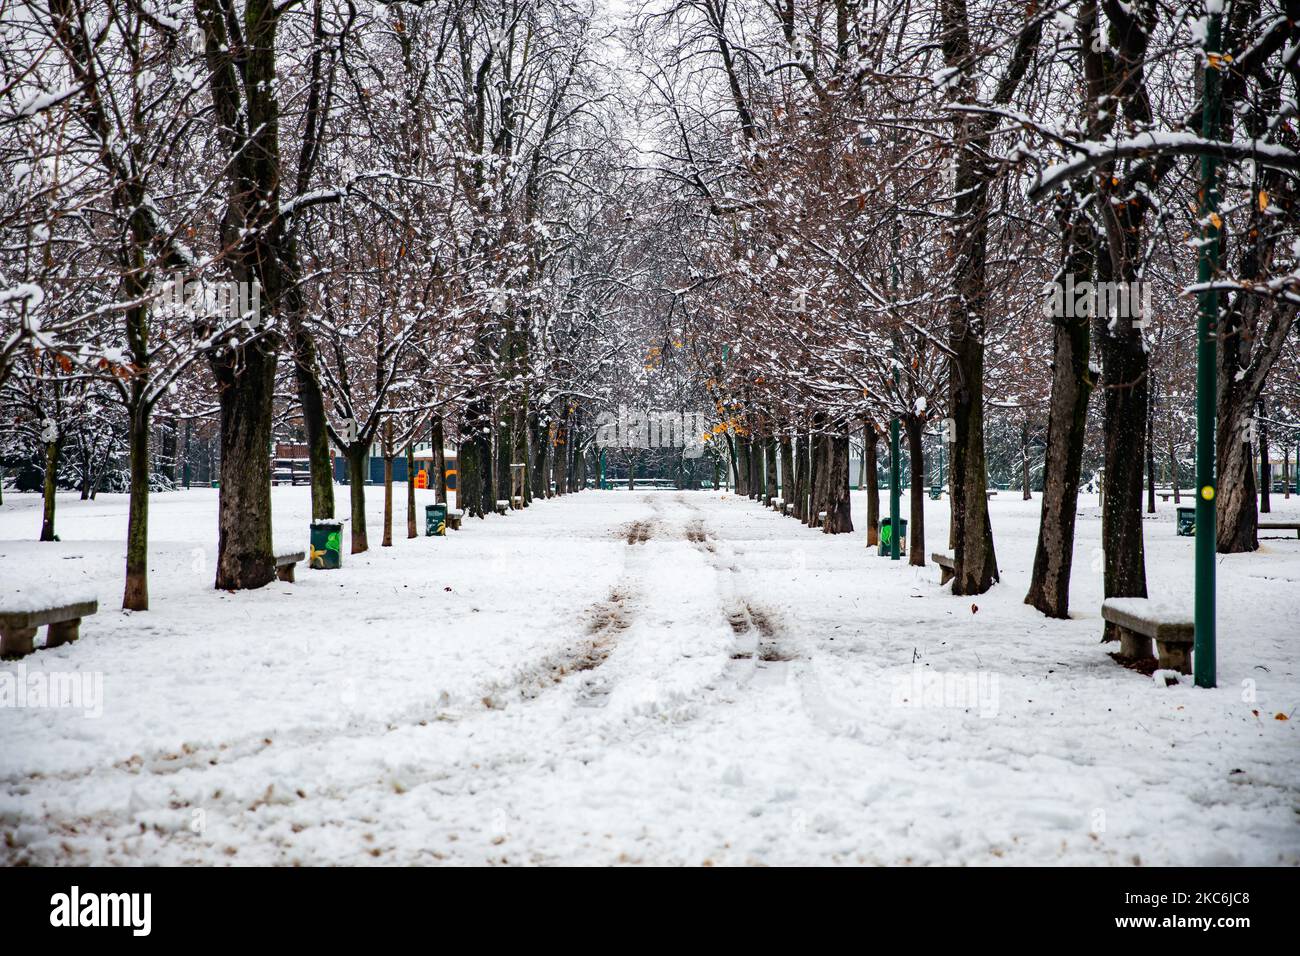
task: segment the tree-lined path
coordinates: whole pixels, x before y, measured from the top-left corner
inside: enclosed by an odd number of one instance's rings
[[[198,569],[186,533],[212,520],[212,494],[170,512],[155,560],[159,611],[104,621],[93,637],[49,654],[43,666],[103,672],[103,714],[10,710],[2,762],[4,858],[11,862],[422,863],[1296,863],[1294,734],[1272,716],[1300,693],[1290,656],[1297,611],[1280,581],[1263,591],[1250,573],[1225,572],[1224,613],[1257,622],[1251,639],[1224,645],[1224,673],[1267,675],[1253,704],[1175,686],[1160,694],[1098,653],[1095,615],[1050,627],[1008,587],[971,603],[939,587],[936,572],[866,555],[861,535],[826,538],[737,497],[703,492],[591,492],[441,540],[423,538],[357,558],[343,569],[237,596],[193,586]],[[112,578],[125,509],[99,507],[83,541],[51,545],[3,543],[0,562],[10,568],[51,547],[85,585]],[[1009,583],[1024,584],[1032,557],[1035,508],[1010,500],[993,504]],[[1186,547],[1171,531],[1150,541],[1159,587],[1186,593],[1174,556]],[[309,507],[307,488],[277,490],[276,510],[299,520]],[[1083,564],[1101,534],[1095,503],[1080,515]],[[1079,596],[1096,605],[1102,581],[1091,572]],[[0,518],[0,539],[8,539],[23,512]],[[1281,569],[1300,579],[1300,556]],[[943,507],[929,515],[941,534]]]
[[[1300,0],[779,0],[0,0],[0,655],[0,860],[7,862],[913,862],[1297,863],[1297,625],[1300,621]]]

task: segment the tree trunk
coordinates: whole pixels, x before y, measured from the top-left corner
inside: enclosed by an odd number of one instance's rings
[[[311,483],[312,520],[333,519],[335,508],[333,475],[324,399],[319,380],[317,353],[314,339],[303,323],[304,302],[299,281],[300,271],[296,236],[286,236],[284,247],[285,286],[280,306],[288,328],[291,353],[294,364],[295,382],[305,430]]]
[[[910,483],[909,552],[909,565],[924,567],[926,562],[924,520],[925,476],[923,438],[924,432],[924,419],[916,415],[908,415],[903,418],[902,422],[907,438],[910,463]]]
[[[381,547],[391,547],[393,543],[393,465],[394,457],[391,453],[386,441],[384,451],[384,507],[383,530]]]
[[[553,448],[553,464],[555,480],[555,494],[560,495],[567,493],[568,483],[568,466],[569,458],[567,444],[567,421],[556,426]],[[629,467],[629,480],[631,481],[633,469]]]
[[[1271,513],[1271,467],[1269,449],[1268,427],[1264,417],[1264,404],[1261,400],[1259,404],[1258,427],[1258,446],[1260,465],[1260,471],[1259,510],[1261,514]]]
[[[407,539],[418,537],[418,529],[416,513],[416,501],[415,462],[413,444],[408,441],[405,454],[406,462],[407,486]]]
[[[988,510],[987,489],[987,466],[983,429],[984,355],[982,331],[955,332],[951,340],[954,356],[951,361],[951,405],[955,428],[951,468],[952,487],[951,498],[955,571],[952,586],[953,594],[970,595],[985,593],[999,577]],[[965,316],[956,316],[953,324],[965,322]]]
[[[367,465],[367,445],[363,440],[359,440],[349,445],[346,451],[349,475],[351,523],[351,554],[362,553],[368,550],[368,538],[365,505],[365,485]]]
[[[1054,326],[1053,370],[1040,523],[1030,587],[1024,601],[1049,617],[1068,618],[1069,594],[1082,459],[1086,440],[1088,403],[1094,383],[1089,365],[1090,336],[1089,317],[1059,317]]]
[[[546,469],[547,427],[540,415],[534,413],[530,414],[531,445],[531,468],[532,498],[543,499],[547,497],[549,482]]]
[[[305,427],[311,484],[312,520],[333,519],[335,514],[334,481],[323,396],[315,370],[316,362],[314,344],[295,334],[294,360],[299,399]]]
[[[1149,402],[1147,417],[1146,439],[1144,443],[1146,458],[1147,480],[1147,512],[1153,515],[1156,511],[1156,487],[1153,408]]]
[[[813,425],[810,484],[811,488],[811,499],[807,523],[809,527],[820,527],[820,514],[827,509],[829,494],[828,482],[830,458],[829,437],[826,433],[825,413],[818,412],[813,415]]]
[[[570,492],[576,493],[582,489],[583,473],[582,475],[583,459],[580,453],[581,443],[581,407],[574,412],[568,434],[567,452],[569,456],[569,461],[567,472]]]
[[[1257,495],[1250,443],[1244,441],[1246,422],[1253,405],[1250,394],[1239,389],[1227,393],[1223,392],[1224,378],[1220,373],[1220,404],[1216,432],[1217,466],[1217,514],[1216,545],[1218,553],[1243,553],[1258,550],[1258,528]]]
[[[60,441],[46,442],[43,490],[43,518],[39,541],[56,541],[55,524],[57,481],[60,453]]]
[[[90,499],[90,489],[92,477],[91,469],[92,465],[93,450],[87,448],[83,440],[81,447],[81,453],[80,500],[84,501]]]
[[[763,501],[765,506],[770,506],[773,499],[778,498],[777,451],[777,439],[773,436],[769,436],[765,442],[765,462],[766,482]]]
[[[827,459],[826,476],[826,497],[825,508],[827,515],[825,533],[832,534],[851,533],[853,529],[851,514],[850,481],[850,438],[848,421],[835,428],[835,434],[825,437]]]
[[[545,428],[542,444],[543,448],[541,453],[543,458],[542,478],[544,489],[544,496],[549,499],[553,496],[552,486],[554,466],[554,449],[551,438],[551,431],[552,427],[549,423]]]
[[[763,441],[755,436],[749,443],[749,462],[748,495],[752,500],[761,500],[764,488],[763,467]]]
[[[218,589],[235,590],[261,587],[275,578],[272,532],[270,454],[272,446],[273,404],[276,357],[274,342],[262,338],[235,351],[227,350],[211,360],[220,398],[221,442],[218,555],[215,585]]]
[[[857,481],[858,489],[861,490],[865,488],[866,480],[866,453],[865,451],[866,431],[869,426],[864,424],[864,443],[863,454],[859,461],[858,477]]]
[[[122,606],[125,610],[142,611],[149,609],[148,580],[149,449],[149,415],[143,396],[133,395],[135,407],[129,410],[130,474],[125,585]]]
[[[1022,476],[1022,500],[1032,500],[1030,469],[1029,432],[1027,419],[1022,421],[1021,434]]]
[[[499,413],[496,428],[496,443],[495,500],[510,500],[512,496],[511,481],[511,470],[512,456],[515,444],[513,428],[513,412],[503,407]]]
[[[793,443],[788,433],[783,433],[780,439],[780,496],[786,503],[793,502],[795,492],[794,479],[794,460]]]
[[[866,491],[867,495],[867,546],[877,546],[879,542],[880,510],[879,483],[878,435],[873,424],[869,423],[864,431],[865,446],[864,450]]]
[[[515,461],[525,465],[522,486],[523,506],[527,507],[533,499],[532,487],[533,475],[533,465],[530,454],[530,445],[534,417],[525,400],[523,409],[517,414],[514,431],[515,439]]]
[[[1176,447],[1171,436],[1168,450],[1173,500],[1176,506],[1181,502],[1180,490],[1180,482],[1179,465],[1176,452]]]
[[[749,496],[749,483],[750,467],[749,463],[750,449],[750,442],[745,436],[737,434],[734,440],[735,452],[735,495],[740,496]]]
[[[431,431],[431,454],[433,465],[433,485],[435,492],[435,503],[449,504],[444,444],[445,442],[442,419],[439,415],[434,421]]]
[[[795,477],[794,516],[802,522],[806,522],[810,489],[810,443],[807,428],[801,425],[795,438]]]
[[[743,465],[743,492],[747,498],[754,498],[756,490],[755,480],[756,470],[754,460],[759,453],[757,443],[751,436],[752,432],[743,439],[742,461]]]
[[[461,437],[458,453],[457,504],[466,517],[483,517],[492,509],[488,502],[491,492],[490,475],[491,443],[490,430],[490,418],[482,399],[473,399],[466,405],[465,418],[460,431]]]
[[[1104,597],[1147,597],[1143,538],[1142,503],[1144,462],[1139,450],[1145,447],[1148,399],[1148,358],[1140,332],[1121,319],[1111,331],[1109,316],[1095,320],[1094,335],[1100,343],[1103,370],[1104,408],[1104,496],[1102,506],[1102,538],[1104,549]],[[1119,630],[1107,623],[1104,640],[1111,641],[1120,638]],[[1150,640],[1141,646],[1141,656],[1149,655]],[[1122,646],[1121,653],[1127,655],[1128,649]]]
[[[950,226],[953,285],[947,313],[949,350],[949,405],[955,425],[952,453],[951,530],[954,549],[953,594],[968,595],[986,592],[999,577],[987,504],[987,467],[983,418],[984,400],[985,336],[988,307],[987,247],[990,208],[989,189],[996,167],[985,159],[994,122],[993,116],[954,111],[953,135],[959,146],[955,155],[952,186],[953,210]],[[976,101],[973,44],[965,0],[942,0],[938,9],[941,47],[945,65],[954,72],[955,94],[963,103]],[[1027,24],[1020,38],[1019,54],[1022,62],[1036,50],[1042,33],[1040,20],[1034,25]],[[1001,104],[1012,100],[1021,79],[999,85],[997,92]],[[1004,79],[1025,73],[1004,74]]]
[[[177,456],[177,437],[174,417],[161,421],[161,471],[168,480],[174,484],[177,476],[176,468]]]

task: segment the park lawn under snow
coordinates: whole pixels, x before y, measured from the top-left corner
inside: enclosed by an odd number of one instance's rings
[[[1165,687],[1113,663],[1100,641],[1100,524],[1095,499],[1081,499],[1071,621],[1048,620],[1023,604],[1040,506],[1004,491],[990,503],[1003,582],[977,599],[954,597],[938,585],[938,571],[880,559],[855,535],[823,536],[746,500],[716,492],[585,492],[478,522],[443,539],[406,540],[402,506],[394,548],[379,548],[382,488],[369,490],[372,550],[329,572],[299,569],[298,582],[233,594],[213,590],[216,492],[206,489],[155,495],[151,513],[151,612],[120,612],[126,500],[59,498],[59,543],[38,544],[39,498],[8,493],[0,510],[0,604],[31,588],[97,591],[102,610],[84,622],[80,642],[0,665],[0,673],[103,673],[102,716],[49,707],[0,709],[0,863],[185,863],[1108,864],[1300,864],[1300,729],[1300,658],[1300,539],[1267,538],[1258,554],[1219,558],[1219,688]],[[1190,607],[1192,539],[1175,537],[1171,502],[1145,524],[1150,594]],[[274,489],[276,541],[303,548],[308,526],[308,488]],[[947,542],[947,502],[926,502],[930,550]],[[1300,517],[1300,500],[1275,498],[1275,517]],[[855,492],[854,512],[862,529],[866,502]]]

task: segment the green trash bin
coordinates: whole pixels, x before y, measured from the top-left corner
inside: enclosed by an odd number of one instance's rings
[[[941,500],[942,490],[939,485],[932,485],[929,491],[930,500],[936,501]]]
[[[311,526],[309,567],[315,569],[337,569],[341,567],[341,541],[342,521],[325,519],[313,521]]]
[[[890,518],[886,517],[880,520],[878,541],[878,555],[887,557],[892,555],[892,549],[891,545],[893,530]],[[901,534],[899,541],[899,552],[901,556],[906,553],[907,533],[907,519],[900,519],[899,524]]]
[[[447,507],[445,503],[426,505],[426,536],[445,536],[446,530]]]
[[[1177,507],[1176,526],[1178,536],[1195,536],[1195,517],[1196,511],[1195,507],[1181,507]]]

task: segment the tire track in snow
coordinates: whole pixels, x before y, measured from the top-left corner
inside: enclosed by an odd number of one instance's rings
[[[686,536],[705,556],[718,575],[722,612],[738,641],[738,650],[732,655],[733,659],[755,658],[765,662],[783,662],[795,659],[796,655],[785,648],[785,634],[778,615],[738,590],[735,581],[740,572],[734,547],[729,542],[720,542],[714,532],[706,526],[703,518],[694,518],[687,523]]]
[[[444,709],[433,718],[318,731],[245,742],[246,750],[232,754],[229,746],[210,764],[202,751],[131,768],[104,768],[103,774],[135,773],[141,777],[145,806],[185,810],[196,792],[203,809],[224,824],[220,836],[205,837],[182,828],[156,830],[130,807],[89,815],[53,811],[27,820],[61,843],[64,851],[39,862],[68,861],[109,841],[119,862],[156,856],[158,838],[168,842],[170,854],[188,860],[222,860],[222,845],[238,845],[273,862],[332,860],[313,848],[338,826],[366,835],[384,824],[373,818],[372,802],[387,791],[389,800],[413,793],[452,803],[449,812],[462,831],[482,832],[482,793],[524,793],[547,773],[571,774],[593,762],[626,759],[626,749],[733,704],[744,687],[784,681],[784,664],[772,659],[781,634],[779,622],[756,602],[735,593],[736,568],[729,548],[701,523],[682,522],[682,537],[666,535],[678,521],[659,494],[652,503],[653,518],[633,523],[639,533],[629,537],[624,570],[608,598],[579,613],[585,624],[582,636],[502,681],[488,683],[480,701],[458,711]],[[719,637],[737,632],[727,615],[734,614],[755,647],[748,660],[729,660],[722,643],[684,646],[685,657],[671,653],[672,622],[689,620],[697,629],[713,617]],[[664,587],[665,569],[697,578],[697,590],[687,597]],[[683,566],[681,537],[694,546],[684,552],[713,574],[704,578]],[[324,781],[313,778],[304,768],[329,765],[335,769]],[[428,758],[400,759],[403,747],[428,750]],[[78,775],[79,787],[93,787],[96,774]],[[413,848],[399,845],[394,851],[409,859]],[[648,688],[654,691],[645,701],[636,697]]]
[[[195,773],[199,784],[209,774],[256,773],[260,762],[275,762],[281,753],[314,749],[326,750],[361,741],[381,746],[384,738],[436,725],[444,731],[462,722],[473,727],[475,715],[505,710],[511,702],[532,702],[576,673],[586,675],[576,693],[577,706],[599,707],[607,703],[611,685],[591,674],[608,660],[620,635],[629,628],[634,612],[634,582],[625,572],[606,599],[591,606],[578,616],[586,622],[580,638],[516,671],[510,679],[489,681],[471,696],[482,706],[456,711],[445,705],[431,718],[428,705],[420,705],[398,716],[335,728],[297,728],[271,737],[257,734],[207,747],[184,745],[177,750],[157,750],[147,756],[136,754],[107,766],[0,779],[8,794],[34,805],[47,784],[73,783],[88,788],[125,774],[150,784]],[[132,801],[120,811],[68,816],[47,809],[0,821],[7,827],[39,827],[62,837],[66,854],[74,855],[69,839],[99,838],[108,830],[116,830],[120,838],[134,831],[134,788]],[[202,802],[204,810],[236,818],[268,806],[309,799],[302,787],[276,794],[274,780],[250,802],[245,793],[227,794],[222,787]],[[312,800],[340,800],[376,782],[368,777],[351,786],[311,789]],[[654,532],[653,520],[633,522],[638,533],[627,536],[629,546],[646,543]],[[446,771],[435,770],[404,780],[403,789],[448,779]],[[0,842],[0,863],[23,859],[20,847],[7,840]],[[167,802],[170,810],[185,810],[192,802],[177,796],[174,788]],[[169,835],[187,838],[193,835],[182,829]]]

